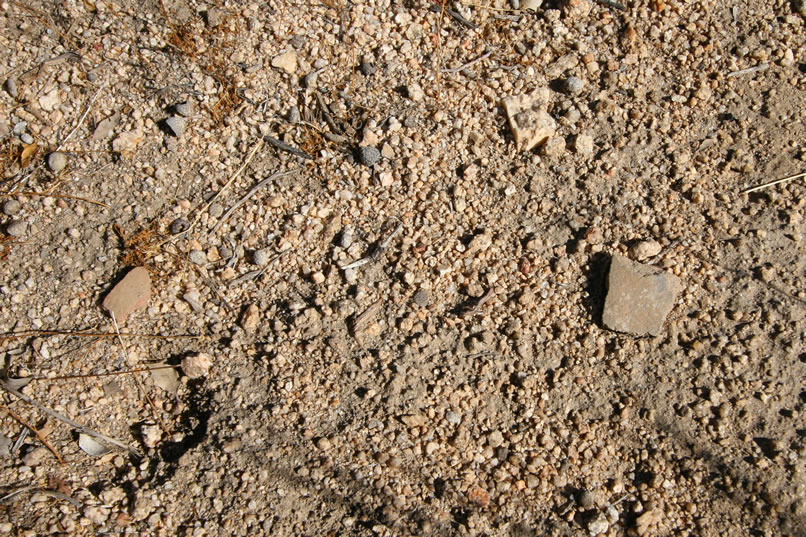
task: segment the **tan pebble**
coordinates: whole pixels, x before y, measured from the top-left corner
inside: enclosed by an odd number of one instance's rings
[[[212,364],[212,359],[208,354],[202,353],[198,353],[188,356],[183,359],[181,364],[183,372],[191,379],[203,377],[207,375]]]
[[[331,447],[331,443],[329,439],[325,437],[321,437],[323,438],[319,438],[316,442],[316,445],[320,450],[325,451],[330,449]]]
[[[257,304],[250,304],[244,312],[241,318],[240,323],[241,326],[245,331],[250,332],[254,330],[257,326],[260,320],[260,312]]]
[[[629,252],[628,251],[630,258],[639,261],[658,255],[662,251],[662,247],[656,240],[645,240],[647,241],[642,241],[630,247]]]
[[[297,68],[297,54],[293,51],[289,51],[274,57],[271,63],[272,67],[280,69],[288,74],[293,74]]]

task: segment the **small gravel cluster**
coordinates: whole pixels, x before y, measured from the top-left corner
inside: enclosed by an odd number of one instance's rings
[[[66,4],[60,7],[5,5],[0,15],[1,124],[2,162],[0,317],[4,366],[25,397],[123,443],[87,449],[74,428],[5,392],[3,403],[16,413],[0,417],[0,468],[3,474],[0,533],[12,535],[138,533],[153,535],[630,535],[800,535],[806,529],[804,411],[806,270],[803,264],[804,196],[797,180],[743,195],[747,187],[802,171],[806,159],[804,10],[799,2],[632,2],[497,0],[486,5],[377,2],[209,5],[191,1],[160,4]],[[109,311],[126,312],[113,324]]]

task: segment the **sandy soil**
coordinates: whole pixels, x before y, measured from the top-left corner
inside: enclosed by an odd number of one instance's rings
[[[205,3],[199,0],[11,2],[0,3],[0,114],[1,218],[0,345],[4,375],[0,417],[0,533],[12,535],[219,535],[806,536],[806,403],[804,178],[750,192],[744,190],[806,169],[804,4],[780,0],[470,1],[445,3],[331,0]],[[611,260],[618,253],[679,280],[679,290],[657,336],[619,333],[602,322]],[[151,282],[140,308],[114,324],[103,302],[118,283],[136,266],[146,267]],[[528,115],[509,121],[504,99],[543,96]],[[527,150],[512,124],[551,127],[538,146]],[[642,311],[619,313],[640,324]]]

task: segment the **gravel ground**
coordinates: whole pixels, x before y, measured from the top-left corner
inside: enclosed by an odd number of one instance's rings
[[[806,536],[806,458],[804,184],[802,177],[746,194],[744,190],[806,169],[804,3],[779,0],[560,0],[457,2],[344,0],[203,3],[197,0],[0,3],[0,145],[1,350],[5,375],[0,426],[0,535],[283,535]],[[630,266],[663,288],[643,308],[607,310],[615,285],[643,285]]]

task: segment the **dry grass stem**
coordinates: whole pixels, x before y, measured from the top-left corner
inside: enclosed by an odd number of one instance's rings
[[[800,173],[785,177],[781,179],[776,180],[754,187],[749,188],[742,191],[743,194],[745,194],[757,191],[780,184],[801,178],[806,177],[806,172]]]
[[[171,335],[125,333],[83,332],[79,332],[55,330],[31,330],[15,333],[11,333],[0,335],[0,342],[38,336],[61,335],[73,337],[94,337],[98,338],[113,337],[138,337],[158,339],[197,339],[202,336],[189,334]]]
[[[17,414],[5,405],[1,405],[8,413],[12,417],[25,427],[32,431],[48,450],[50,450],[59,462],[60,464],[64,464],[65,462],[59,454],[41,433],[39,430],[30,424]]]

